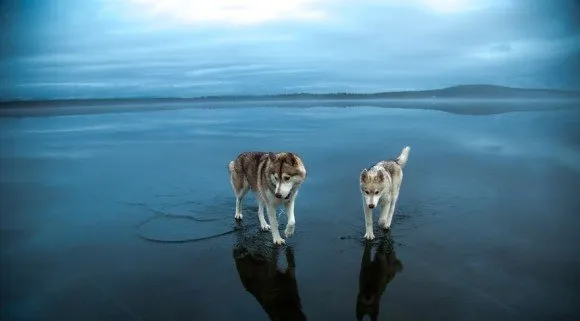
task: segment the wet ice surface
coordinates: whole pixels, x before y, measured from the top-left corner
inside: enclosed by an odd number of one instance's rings
[[[567,108],[483,115],[469,115],[415,108],[251,108],[232,104],[232,108],[175,110],[0,119],[1,320],[268,320],[268,314],[292,316],[291,320],[356,320],[358,313],[377,311],[374,302],[379,301],[379,320],[577,320],[580,316],[580,251],[578,247],[580,168],[580,111],[576,103]],[[234,199],[228,179],[227,163],[243,150],[291,150],[301,154],[309,174],[299,194],[296,207],[296,233],[281,250],[272,249],[270,234],[258,232],[256,203],[251,195],[245,203],[243,224],[234,223]],[[378,229],[375,216],[375,234],[382,237],[362,263],[366,248],[362,240],[364,224],[358,181],[359,170],[381,159],[395,157],[406,144],[412,147],[390,237]]]

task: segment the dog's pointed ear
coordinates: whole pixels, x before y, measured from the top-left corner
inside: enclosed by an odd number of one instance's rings
[[[291,166],[296,166],[297,164],[297,159],[296,155],[290,152],[290,153],[287,154],[287,159],[288,159]]]
[[[276,154],[272,153],[274,152],[269,152],[268,155],[270,161],[274,162],[276,159]]]
[[[360,178],[361,182],[367,182],[368,178],[368,173],[367,169],[363,169],[360,175]]]
[[[378,180],[382,182],[383,180],[384,182],[385,177],[383,171],[378,171],[377,176]]]

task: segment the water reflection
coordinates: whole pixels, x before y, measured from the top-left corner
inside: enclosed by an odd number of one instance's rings
[[[257,240],[246,239],[238,241],[233,251],[234,258],[237,271],[244,288],[254,296],[271,319],[278,321],[299,321],[306,320],[306,316],[303,314],[295,274],[296,267],[292,248],[288,246],[285,250],[279,247],[271,248],[264,245],[268,241],[261,238]],[[280,251],[285,251],[287,266],[284,270],[278,266],[279,255]]]
[[[396,256],[393,245],[391,234],[389,230],[386,235],[380,239],[374,258],[371,261],[373,242],[366,242],[362,258],[359,279],[359,291],[357,296],[356,309],[357,320],[360,321],[368,314],[372,321],[377,320],[380,307],[380,300],[385,290],[388,283],[394,278],[397,273],[402,271],[403,267],[402,263]]]

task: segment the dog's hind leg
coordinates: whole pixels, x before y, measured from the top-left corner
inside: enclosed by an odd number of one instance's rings
[[[270,226],[266,221],[264,215],[264,204],[258,197],[258,215],[260,223],[260,228],[262,231],[266,231],[270,230],[271,227]]]
[[[236,201],[235,218],[240,220],[243,218],[242,211],[242,201],[249,189],[249,186],[242,175],[233,170],[233,165],[230,164],[230,182],[236,197]]]
[[[393,217],[395,214],[395,208],[397,205],[397,201],[399,198],[399,192],[401,189],[401,185],[403,182],[403,172],[404,171],[400,170],[394,173],[393,178],[393,188],[391,193],[392,195],[391,203],[391,207],[389,209],[389,216],[387,219],[387,227],[391,227],[391,222],[393,221]]]
[[[235,218],[240,220],[243,218],[242,211],[242,202],[249,189],[247,185],[241,188],[243,189],[237,191],[236,194],[236,209]]]
[[[383,229],[387,229],[389,226],[389,214],[390,208],[393,202],[390,195],[386,196],[386,194],[379,202],[381,208],[378,222],[379,226]]]
[[[388,210],[388,215],[386,223],[386,228],[390,228],[391,224],[394,214],[394,212],[399,195],[399,191],[400,185],[399,185],[394,189],[392,201],[390,202],[390,206]]]

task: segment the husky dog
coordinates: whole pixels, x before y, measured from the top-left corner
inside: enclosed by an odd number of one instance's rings
[[[254,254],[249,251],[251,250],[243,245],[239,245],[233,251],[235,263],[240,279],[245,289],[254,296],[270,318],[271,320],[288,321],[306,321],[307,319],[303,312],[296,279],[295,274],[295,268],[294,253],[290,247],[286,247],[286,254],[287,268],[283,270],[278,266],[278,258],[279,248],[273,248],[270,257],[258,253]]]
[[[408,159],[410,147],[406,146],[395,160],[380,161],[370,169],[363,169],[360,175],[360,186],[363,199],[363,203],[366,229],[364,237],[369,240],[374,240],[372,211],[377,205],[381,206],[380,214],[378,222],[380,227],[384,229],[390,228],[403,177],[403,169]]]
[[[359,279],[359,291],[357,296],[356,309],[357,320],[362,320],[365,315],[369,315],[372,321],[377,320],[380,306],[380,300],[387,286],[397,274],[403,270],[403,266],[400,260],[396,256],[392,243],[392,239],[389,232],[386,238],[380,242],[374,257],[371,262],[372,242],[366,242],[361,264]]]
[[[285,240],[280,236],[276,214],[277,205],[283,204],[286,210],[288,221],[284,232],[286,237],[292,236],[295,228],[295,220],[294,207],[298,189],[306,177],[306,169],[300,157],[294,153],[286,152],[276,154],[271,152],[243,152],[234,161],[230,161],[229,165],[230,181],[236,197],[235,219],[242,220],[242,200],[250,188],[255,194],[259,205],[258,213],[261,229],[264,231],[271,230],[274,244],[284,244]],[[264,217],[264,207],[266,207],[270,225],[267,223]]]

